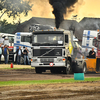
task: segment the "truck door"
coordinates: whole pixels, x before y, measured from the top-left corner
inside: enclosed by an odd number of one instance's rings
[[[21,36],[21,45],[23,48],[22,49],[23,51],[25,47],[27,47],[29,51],[29,55],[28,53],[29,58],[31,58],[31,48],[32,44],[31,41],[31,39],[32,41],[31,36]]]
[[[65,40],[64,38],[65,42],[65,57],[67,57],[67,55],[69,52],[69,51],[68,45],[69,41],[68,37],[69,39],[68,34],[65,34]]]

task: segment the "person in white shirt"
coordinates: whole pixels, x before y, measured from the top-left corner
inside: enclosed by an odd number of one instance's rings
[[[86,59],[89,54],[87,47],[84,52],[84,58]]]

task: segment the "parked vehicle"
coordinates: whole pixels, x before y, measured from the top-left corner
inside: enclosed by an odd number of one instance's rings
[[[98,31],[96,30],[84,30],[83,34],[82,43],[82,52],[85,52],[86,47],[88,49],[88,53],[92,48],[94,48],[96,52],[97,48],[93,45],[93,41],[94,37],[98,37],[97,36]]]
[[[13,56],[13,49],[14,41],[14,37],[15,35],[7,33],[0,33],[0,44],[2,44],[2,49],[6,43],[7,46],[8,44],[9,52],[8,61],[14,62],[13,61],[14,57]],[[4,56],[2,54],[1,61],[4,61]]]
[[[15,32],[14,43],[14,48],[13,52],[15,53],[16,51],[19,47],[20,45],[21,47],[21,49],[24,50],[26,46],[27,47],[29,51],[28,55],[30,60],[31,58],[31,50],[32,42],[31,37],[32,39],[32,33],[30,32],[17,32],[16,34]],[[25,63],[24,62],[24,58],[22,55],[21,60],[21,64]],[[14,62],[16,62],[16,54],[14,54]]]
[[[97,36],[93,39],[93,45],[97,48],[96,57],[94,58],[87,57],[86,62],[84,65],[84,73],[91,72],[93,72],[100,73],[100,31],[98,34],[97,32]]]

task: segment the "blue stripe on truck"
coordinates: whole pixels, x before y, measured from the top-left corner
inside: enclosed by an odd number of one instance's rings
[[[20,33],[17,33],[17,36],[20,36]]]
[[[16,46],[20,47],[19,46],[27,47],[31,48],[31,46],[29,46],[17,43],[14,43],[14,46],[18,47]]]
[[[20,43],[20,41],[16,41],[16,43]]]
[[[17,33],[17,36],[20,36],[20,33]],[[17,45],[16,50],[19,49],[19,45],[18,47]],[[16,41],[16,43],[20,43],[20,41]]]
[[[87,41],[86,46],[89,46],[89,42],[90,36],[90,31],[88,31],[87,36]]]

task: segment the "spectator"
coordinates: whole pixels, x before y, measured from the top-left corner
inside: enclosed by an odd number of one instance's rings
[[[2,52],[1,43],[0,45],[0,63],[1,65],[1,60]]]
[[[16,55],[17,53],[17,64],[20,64],[21,57],[22,55],[22,50],[20,45],[18,50],[17,48]]]
[[[24,52],[23,50],[24,58],[24,65],[26,65],[26,58],[28,62],[28,66],[30,64],[29,61],[28,54],[29,52],[26,46]]]
[[[86,48],[84,52],[84,58],[86,59],[89,54],[88,53],[88,49]]]
[[[92,48],[92,49],[89,53],[89,58],[96,58],[96,54],[94,50],[94,48]]]
[[[83,55],[80,48],[78,46],[77,51],[77,58],[80,59],[81,59],[81,55],[82,57]]]
[[[9,52],[8,45],[7,47],[6,43],[3,49],[3,53],[5,61],[5,64],[9,63],[8,62],[8,58]]]

